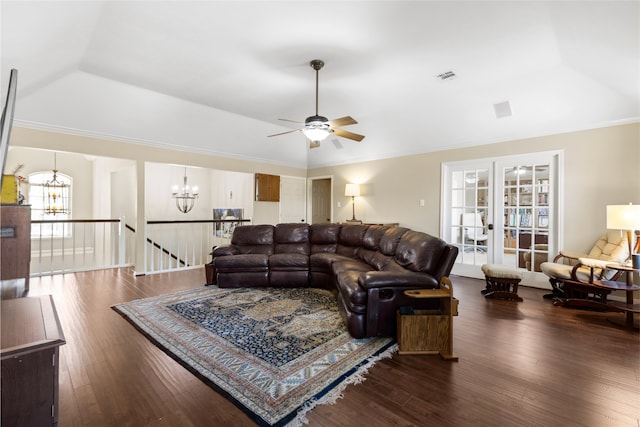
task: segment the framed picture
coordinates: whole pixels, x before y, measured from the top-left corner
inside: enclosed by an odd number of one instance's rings
[[[241,220],[243,217],[243,208],[222,208],[213,210],[213,216],[214,220]],[[230,238],[232,235],[235,228],[240,222],[216,222],[214,225],[214,235],[217,237]]]
[[[547,228],[549,224],[549,219],[548,215],[539,215],[538,218],[538,227],[543,228]]]
[[[520,203],[520,205],[524,206],[528,206],[532,205],[532,196],[529,192],[528,194],[521,194]]]

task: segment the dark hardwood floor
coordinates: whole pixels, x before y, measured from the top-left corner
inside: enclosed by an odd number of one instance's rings
[[[479,294],[485,282],[453,276],[454,294],[460,301],[459,316],[454,319],[454,352],[460,359],[458,363],[443,361],[437,356],[395,356],[374,365],[363,383],[349,386],[336,404],[317,407],[308,416],[310,426],[633,426],[640,427],[640,339],[638,333],[612,325],[606,318],[624,315],[615,313],[597,313],[557,307],[542,298],[543,290],[520,287],[521,303],[486,300]],[[113,304],[199,286],[204,283],[204,271],[200,269],[176,273],[133,277],[131,269],[115,269],[31,279],[30,296],[52,293],[67,341],[61,348],[59,426],[251,426],[253,422],[226,399],[208,387],[153,345],[109,307]],[[10,295],[13,290],[5,290],[3,297]]]

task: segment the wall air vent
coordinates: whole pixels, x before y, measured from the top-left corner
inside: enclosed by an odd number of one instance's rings
[[[442,81],[451,80],[455,78],[456,76],[456,74],[452,71],[446,71],[446,72],[439,74],[436,77],[442,80]]]

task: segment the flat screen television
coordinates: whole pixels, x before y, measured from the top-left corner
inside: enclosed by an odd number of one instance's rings
[[[0,157],[2,169],[2,173],[0,177],[4,175],[7,153],[14,114],[17,85],[17,79],[18,71],[15,69],[11,69],[7,94],[0,122]]]

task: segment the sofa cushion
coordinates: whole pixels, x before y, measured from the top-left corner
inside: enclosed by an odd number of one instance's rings
[[[372,269],[379,270],[387,263],[390,257],[380,253],[379,250],[379,246],[381,239],[390,226],[372,225],[366,230],[363,240],[363,245],[358,252],[358,256],[361,260],[369,265]]]
[[[337,261],[350,261],[352,258],[346,256],[328,252],[323,252],[319,253],[314,253],[310,255],[309,260],[310,269],[313,271],[318,271],[330,273],[332,264]]]
[[[443,250],[447,244],[443,240],[425,233],[414,231],[407,231],[401,238],[396,251],[395,260],[399,265],[412,271],[429,273],[433,274],[435,269],[438,267]]]
[[[369,226],[360,224],[354,225],[343,225],[340,232],[336,253],[350,257],[356,257],[358,251],[362,245],[364,236]]]
[[[232,236],[231,245],[237,248],[240,254],[264,254],[269,255],[273,253],[273,237],[274,227],[271,225],[252,225],[248,226],[239,226],[235,228]]]
[[[309,228],[310,253],[330,252],[335,253],[341,228],[341,224],[331,223],[326,223],[324,224],[312,224]]]
[[[332,263],[331,270],[335,276],[345,271],[351,271],[366,272],[372,270],[371,266],[362,261],[354,259],[350,259],[346,260],[338,260]]]
[[[402,227],[392,227],[386,230],[380,241],[379,246],[380,247],[379,251],[383,254],[389,256],[394,256],[401,238],[409,229]]]
[[[366,231],[363,238],[362,245],[363,249],[374,251],[378,251],[381,238],[382,238],[387,230],[391,228],[390,226],[378,225],[370,225]]]
[[[296,253],[308,255],[310,251],[309,240],[309,225],[304,223],[289,223],[285,224],[276,224],[274,231],[274,253]]]
[[[361,260],[369,265],[371,270],[382,270],[392,258],[381,253],[376,251],[361,250],[359,252],[359,256]]]
[[[306,254],[294,253],[283,253],[279,254],[277,253],[270,256],[268,262],[270,270],[277,270],[296,271],[303,270],[307,271],[309,268],[309,258]]]

